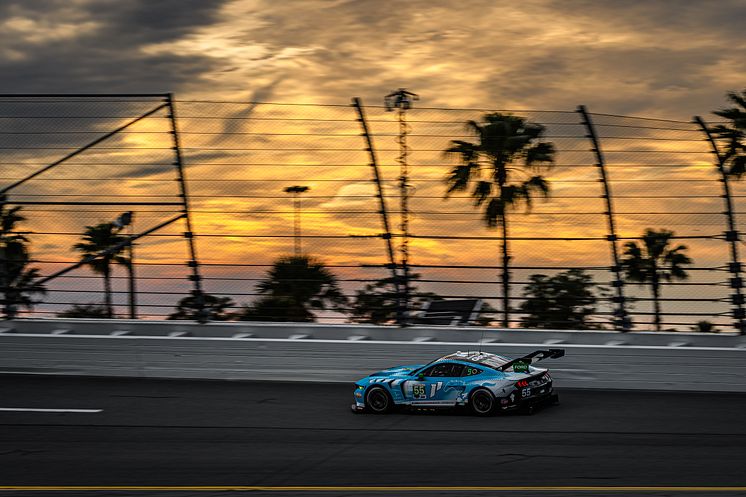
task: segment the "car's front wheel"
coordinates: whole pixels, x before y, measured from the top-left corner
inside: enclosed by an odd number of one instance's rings
[[[483,388],[476,389],[471,395],[469,403],[472,413],[479,416],[488,416],[494,414],[496,403],[495,398],[491,392]]]
[[[365,395],[366,402],[365,403],[369,411],[374,414],[384,414],[390,411],[393,405],[393,400],[387,391],[381,387],[371,387]]]

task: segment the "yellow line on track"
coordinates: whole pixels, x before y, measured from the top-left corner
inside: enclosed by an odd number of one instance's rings
[[[135,492],[139,491],[158,492],[185,491],[198,492],[237,491],[288,492],[357,492],[361,493],[378,492],[482,492],[486,491],[517,492],[636,492],[746,492],[746,486],[10,486],[0,486],[0,492],[6,491],[65,492],[69,491],[84,492],[113,491],[126,491]]]

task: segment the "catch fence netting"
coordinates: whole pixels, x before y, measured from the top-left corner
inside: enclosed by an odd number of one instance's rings
[[[235,311],[259,297],[258,284],[279,257],[292,255],[300,242],[302,253],[319,259],[334,273],[351,302],[358,290],[390,274],[370,159],[355,109],[349,104],[332,105],[176,100],[174,106],[204,292],[233,299]],[[465,124],[490,112],[508,113],[547,127],[543,140],[554,143],[555,164],[539,171],[552,189],[548,199],[535,198],[530,207],[508,210],[511,278],[511,326],[520,325],[523,290],[533,276],[583,268],[601,288],[591,323],[611,330],[614,309],[608,220],[597,161],[580,114],[574,111],[427,108],[424,104],[406,111],[409,182],[409,261],[417,289],[449,299],[479,298],[501,311],[501,230],[487,227],[468,190],[447,195],[446,177],[459,160],[444,153],[453,140],[476,140]],[[605,159],[620,254],[648,228],[674,231],[672,243],[685,245],[692,260],[687,279],[662,283],[661,303],[664,328],[687,330],[703,319],[732,330],[726,228],[722,182],[701,128],[690,122],[591,113]],[[121,231],[137,233],[177,216],[182,209],[169,107],[163,107],[111,137],[7,192],[9,204],[23,207],[19,229],[29,239],[33,263],[45,276],[79,260],[82,254],[74,249],[88,226],[109,222],[132,210],[134,223]],[[0,183],[9,185],[164,104],[163,97],[66,97],[0,98]],[[164,318],[193,288],[187,263],[190,258],[183,222],[175,222],[136,241],[133,254],[139,318]],[[400,126],[397,113],[375,105],[364,107],[376,154],[398,259],[401,241]],[[31,314],[51,316],[75,304],[103,302],[102,276],[85,266],[50,281]],[[650,287],[627,281],[624,290],[634,329],[649,329],[654,319]],[[124,266],[113,265],[113,295],[117,316],[127,316],[129,276]],[[737,218],[746,190],[742,182],[731,181]],[[347,313],[318,311],[320,322],[347,322]],[[299,195],[300,210],[286,187],[309,187]],[[294,232],[295,214],[300,215],[300,236]]]

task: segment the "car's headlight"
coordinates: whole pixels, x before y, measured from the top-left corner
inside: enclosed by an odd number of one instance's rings
[[[354,396],[357,398],[362,398],[365,387],[361,385],[356,385],[356,388],[354,392]]]

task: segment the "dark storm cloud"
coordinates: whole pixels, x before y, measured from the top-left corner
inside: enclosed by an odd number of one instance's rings
[[[3,75],[1,92],[148,92],[167,91],[198,80],[203,74],[212,70],[215,61],[208,55],[148,54],[143,51],[145,46],[179,39],[197,28],[214,22],[216,14],[224,2],[195,0],[171,0],[155,2],[144,0],[110,1],[33,1],[3,2],[0,6],[2,25],[0,32],[0,69]]]
[[[273,0],[176,1],[34,0],[0,3],[0,62],[4,91],[178,92],[182,95],[249,97],[253,91],[269,86],[279,100],[338,102],[356,94],[375,102],[394,87],[408,86],[422,95],[423,105],[555,108],[571,108],[581,102],[608,112],[644,112],[682,117],[709,110],[726,91],[743,85],[741,66],[746,47],[742,31],[746,8],[742,0],[723,0],[716,3],[687,0],[666,2],[569,0],[557,3],[549,0],[449,2],[382,0],[313,0],[278,2]]]
[[[683,36],[707,37],[711,39],[721,37],[739,39],[743,36],[743,23],[746,16],[746,4],[741,0],[719,0],[715,2],[704,2],[700,0],[648,1],[629,1],[601,2],[594,0],[566,0],[552,6],[570,15],[605,22],[610,22],[633,30],[649,32],[653,36],[658,33],[677,31]]]

